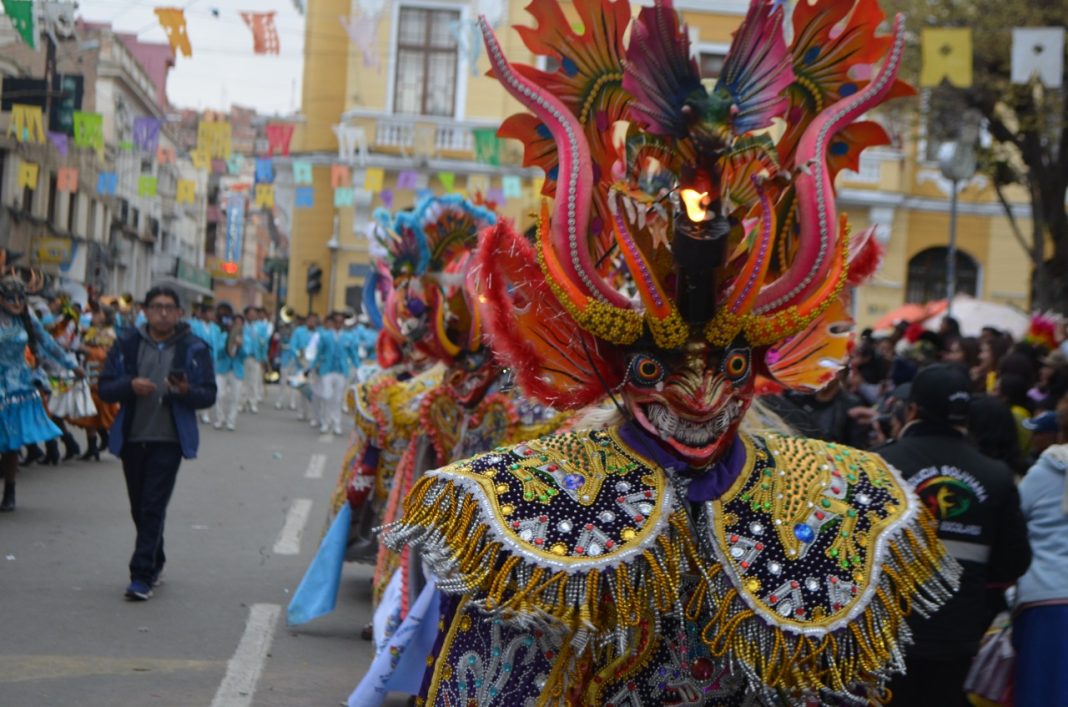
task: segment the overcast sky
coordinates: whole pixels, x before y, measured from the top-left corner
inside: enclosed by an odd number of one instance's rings
[[[290,0],[160,0],[151,3],[141,0],[79,0],[79,15],[92,22],[110,21],[116,30],[135,33],[144,41],[167,42],[152,9],[158,6],[184,7],[193,54],[191,58],[178,55],[168,83],[168,95],[174,106],[202,109],[225,109],[234,104],[251,107],[265,113],[290,113],[299,109],[304,35],[304,19]],[[253,54],[252,34],[240,17],[240,11],[277,12],[275,19],[279,34],[281,51],[278,56]]]

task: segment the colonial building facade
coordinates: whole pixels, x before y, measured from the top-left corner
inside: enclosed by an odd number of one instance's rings
[[[526,228],[537,203],[540,173],[521,168],[521,145],[510,140],[490,141],[485,136],[519,107],[487,74],[488,64],[474,25],[481,12],[494,24],[508,56],[519,62],[535,63],[511,25],[533,23],[522,0],[384,0],[375,3],[346,0],[309,0],[307,7],[302,122],[293,145],[297,153],[314,162],[314,207],[294,210],[288,303],[299,309],[357,305],[368,263],[364,230],[374,208],[389,204],[395,209],[411,205],[423,188],[439,193],[454,190],[498,198],[500,210]],[[886,250],[884,266],[875,281],[859,292],[855,312],[859,324],[866,327],[905,302],[920,302],[944,297],[951,186],[941,175],[926,136],[923,97],[902,102],[881,118],[891,134],[893,144],[865,152],[857,171],[840,175],[840,204],[856,231],[874,223]],[[1027,309],[1031,266],[987,180],[980,176],[963,185],[959,198],[957,291]],[[695,53],[708,80],[716,78],[734,31],[749,5],[743,0],[675,0],[690,28]],[[354,168],[355,205],[334,207],[330,165],[342,161]],[[304,287],[304,275],[311,264],[325,269],[328,295],[311,303]],[[1021,192],[1009,192],[1009,200],[1023,234],[1030,232],[1029,212]],[[357,21],[362,29],[351,41],[339,17],[354,22],[362,6],[368,15]],[[414,185],[397,180],[411,170],[421,175]]]

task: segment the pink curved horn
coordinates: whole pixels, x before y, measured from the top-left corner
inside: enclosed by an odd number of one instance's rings
[[[591,158],[582,127],[560,100],[516,72],[504,56],[496,37],[485,17],[481,15],[479,22],[490,61],[503,87],[547,126],[557,146],[558,154],[558,170],[557,189],[551,227],[553,249],[560,255],[560,262],[576,284],[581,283],[590,295],[618,307],[631,308],[630,302],[600,278],[592,261],[587,243],[587,235],[593,191]]]
[[[759,222],[760,232],[756,234],[749,255],[738,276],[728,292],[726,307],[734,315],[747,314],[755,302],[754,291],[763,283],[771,257],[772,248],[776,227],[776,212],[767,191],[755,175],[752,179],[763,213]]]
[[[883,100],[892,88],[901,64],[904,45],[904,16],[899,14],[895,17],[893,42],[889,55],[876,78],[857,94],[840,100],[822,112],[806,130],[798,144],[796,162],[801,168],[795,180],[800,231],[798,250],[790,267],[781,277],[761,290],[754,311],[757,315],[784,309],[801,301],[823,282],[831,265],[838,233],[837,214],[834,191],[826,161],[827,149],[832,138],[855,119]]]

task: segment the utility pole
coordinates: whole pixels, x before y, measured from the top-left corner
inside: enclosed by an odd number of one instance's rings
[[[333,223],[333,230],[331,238],[326,245],[330,252],[330,261],[329,290],[327,294],[327,305],[326,310],[330,312],[334,311],[338,261],[338,252],[340,247],[339,238],[339,215],[335,212]]]
[[[976,172],[976,147],[980,127],[978,115],[973,111],[966,111],[961,118],[961,126],[957,140],[941,144],[938,153],[940,170],[945,178],[951,182],[950,220],[946,267],[946,278],[947,316],[952,316],[953,300],[956,294],[957,232],[958,197],[961,183],[967,183]]]

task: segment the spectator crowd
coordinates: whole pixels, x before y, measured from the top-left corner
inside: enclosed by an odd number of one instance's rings
[[[790,392],[765,395],[764,405],[797,433],[876,452],[898,469],[939,523],[939,538],[962,567],[960,590],[931,618],[912,613],[914,644],[906,653],[904,674],[891,682],[892,704],[936,707],[974,704],[977,696],[989,700],[983,704],[1068,705],[1068,570],[1068,489],[1065,484],[1068,450],[1068,343],[1050,320],[1036,317],[1028,334],[1020,340],[989,326],[976,337],[964,336],[954,318],[946,316],[937,332],[902,323],[884,335],[863,331],[845,368],[822,390],[809,394]]]

